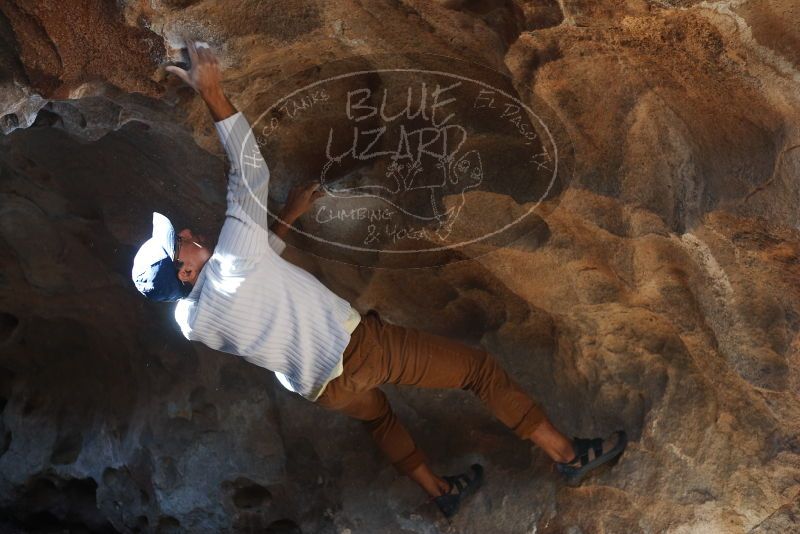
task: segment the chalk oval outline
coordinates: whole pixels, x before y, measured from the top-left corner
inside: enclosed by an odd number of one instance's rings
[[[409,254],[417,254],[431,252],[441,252],[474,244],[506,231],[530,215],[548,195],[555,183],[558,173],[559,166],[558,147],[550,130],[539,115],[519,99],[501,89],[496,88],[487,83],[464,76],[437,70],[400,68],[362,70],[341,74],[317,81],[295,90],[278,100],[259,116],[252,124],[257,125],[267,113],[283,102],[299,93],[326,83],[356,76],[385,73],[394,73],[398,72],[440,75],[479,85],[497,92],[518,104],[537,120],[546,133],[553,147],[554,167],[550,182],[544,192],[529,210],[514,220],[499,228],[480,237],[445,246],[415,250],[396,250],[369,248],[332,241],[310,233],[289,225],[275,214],[271,213],[268,208],[253,192],[246,178],[246,172],[242,171],[242,178],[250,196],[267,214],[271,215],[282,224],[289,226],[293,231],[317,241],[355,251],[372,253]],[[251,127],[249,132],[243,141],[239,161],[243,160],[245,144],[250,135],[255,135]],[[479,65],[483,69],[492,70],[485,66]],[[259,146],[256,138],[254,143]]]

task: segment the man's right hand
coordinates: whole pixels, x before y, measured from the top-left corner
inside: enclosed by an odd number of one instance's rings
[[[220,121],[236,113],[236,109],[232,105],[223,92],[221,84],[222,77],[218,62],[210,47],[206,42],[186,40],[186,44],[190,60],[190,67],[188,71],[176,66],[166,66],[166,71],[174,74],[200,94],[207,104],[215,121]]]
[[[295,185],[290,191],[282,213],[284,220],[294,221],[308,211],[316,200],[322,197],[326,194],[324,190],[320,190],[321,185],[319,181],[315,180],[307,183]]]

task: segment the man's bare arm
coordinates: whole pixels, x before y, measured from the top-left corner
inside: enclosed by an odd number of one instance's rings
[[[215,122],[226,119],[237,112],[235,108],[230,102],[220,86],[218,90],[207,92],[209,93],[201,93],[202,97],[206,103]]]
[[[280,220],[275,220],[270,226],[271,232],[280,238],[285,241],[288,235],[289,231],[289,226],[295,222],[287,219],[280,215],[280,219],[284,221],[286,224],[282,224]]]
[[[313,202],[324,195],[324,191],[319,190],[320,182],[313,181],[306,184],[300,184],[293,187],[290,191],[286,203],[279,216],[280,220],[276,220],[270,227],[271,231],[284,240],[289,232],[289,227],[302,215],[312,207]],[[287,224],[281,224],[282,221]]]
[[[188,71],[176,66],[170,66],[165,69],[176,75],[196,91],[203,99],[208,107],[214,121],[219,122],[235,114],[237,111],[225,94],[221,83],[222,77],[216,57],[206,43],[187,40],[186,44],[191,64]],[[319,182],[312,182],[308,184],[297,185],[291,190],[286,203],[277,220],[270,227],[270,231],[284,241],[288,235],[290,226],[303,214],[310,209],[315,200],[325,194],[319,190]]]

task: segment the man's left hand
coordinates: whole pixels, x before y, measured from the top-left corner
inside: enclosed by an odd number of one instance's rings
[[[166,71],[173,73],[202,96],[215,92],[220,90],[222,77],[217,59],[208,44],[204,42],[187,39],[186,44],[190,60],[190,67],[188,71],[176,66],[166,66]]]
[[[176,75],[185,83],[196,91],[204,100],[208,106],[214,121],[220,121],[234,114],[236,110],[225,95],[221,83],[222,77],[217,58],[208,44],[204,42],[187,39],[186,44],[190,60],[190,70],[185,70],[176,66],[166,66],[166,71]]]

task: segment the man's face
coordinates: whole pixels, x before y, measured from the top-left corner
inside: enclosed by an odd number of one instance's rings
[[[179,240],[178,248],[175,258],[178,279],[182,282],[194,285],[203,267],[210,257],[211,253],[203,237],[194,235],[189,229],[184,229],[178,234]]]

